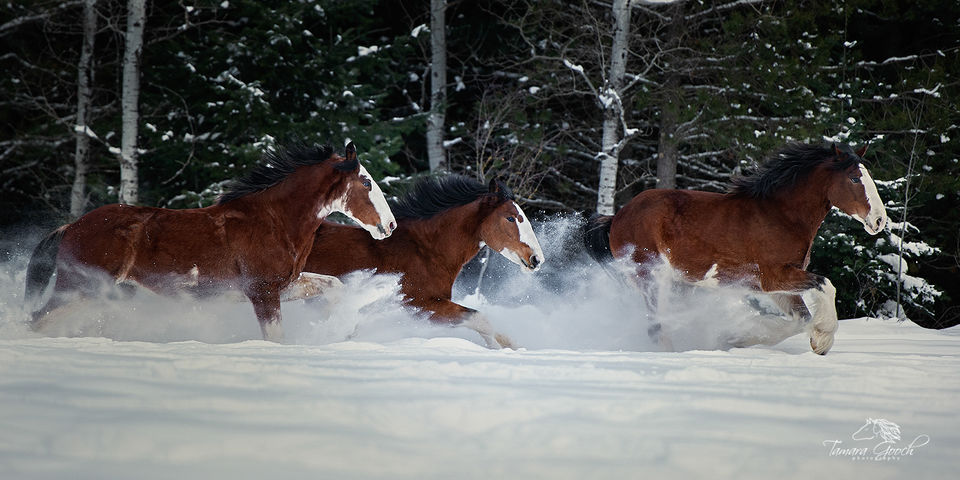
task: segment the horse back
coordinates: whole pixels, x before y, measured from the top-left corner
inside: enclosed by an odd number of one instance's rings
[[[119,281],[130,279],[151,286],[164,276],[192,275],[196,281],[200,273],[221,277],[226,274],[224,265],[230,265],[232,256],[226,240],[228,218],[222,215],[214,208],[178,210],[117,204],[112,204],[95,209],[68,226],[64,233],[60,254],[70,264],[101,269]]]
[[[610,242],[614,255],[623,256],[632,251],[632,257],[638,264],[664,257],[674,268],[684,272],[690,279],[699,280],[712,271],[720,278],[740,279],[773,273],[773,269],[788,265],[801,266],[812,242],[801,230],[784,221],[784,217],[775,204],[759,202],[749,197],[709,192],[678,190],[648,190],[638,195],[617,213],[611,225]]]
[[[742,264],[745,256],[741,229],[748,214],[738,200],[729,195],[698,191],[654,189],[645,191],[635,197],[616,213],[611,223],[610,236],[611,250],[618,258],[629,254],[638,263],[645,263],[664,258],[674,267],[690,273],[694,277],[699,276],[709,270],[714,263]]]
[[[313,247],[304,267],[304,271],[328,275],[340,276],[354,271],[368,269],[383,273],[397,273],[402,275],[400,280],[401,290],[410,301],[420,298],[444,298],[449,299],[454,281],[462,266],[457,255],[444,255],[443,251],[449,246],[449,242],[433,237],[423,228],[429,221],[406,219],[400,221],[390,237],[380,240],[373,240],[368,233],[361,228],[324,221],[316,232]]]

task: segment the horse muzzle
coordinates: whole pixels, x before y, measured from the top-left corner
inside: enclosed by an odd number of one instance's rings
[[[385,228],[383,223],[378,223],[376,226],[376,230],[375,232],[371,230],[371,234],[377,239],[380,240],[389,237],[394,231],[397,225],[393,222],[389,222]]]
[[[884,211],[877,214],[870,214],[863,222],[865,230],[871,235],[875,235],[881,232],[884,228],[888,219]]]
[[[541,257],[536,254],[533,254],[527,259],[522,260],[522,265],[531,271],[535,271],[539,270],[540,266],[542,265],[542,261]]]

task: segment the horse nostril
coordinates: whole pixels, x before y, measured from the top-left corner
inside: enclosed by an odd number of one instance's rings
[[[385,229],[383,228],[382,224],[377,224],[377,228],[379,233],[385,235],[386,233]]]
[[[534,255],[530,257],[530,263],[533,268],[536,268],[540,263],[540,262],[539,258],[535,255]]]
[[[390,222],[389,224],[389,228],[391,231],[395,230],[396,226],[397,225],[393,222]]]

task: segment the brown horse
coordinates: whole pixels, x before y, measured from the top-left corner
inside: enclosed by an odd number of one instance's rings
[[[537,270],[545,258],[528,218],[514,201],[512,193],[501,183],[491,180],[488,186],[466,177],[450,176],[444,178],[419,181],[411,192],[390,204],[399,224],[391,237],[380,242],[370,241],[358,228],[326,222],[316,232],[313,248],[303,271],[338,276],[361,269],[373,269],[380,273],[401,273],[401,291],[407,304],[428,312],[432,321],[457,326],[465,326],[479,332],[490,348],[514,347],[506,336],[494,333],[488,321],[476,311],[451,301],[452,286],[463,265],[476,255],[484,244],[531,272]]]
[[[233,290],[242,291],[252,303],[265,340],[281,341],[282,335],[279,291],[298,280],[312,244],[314,233],[326,216],[337,210],[358,221],[375,239],[389,237],[396,223],[381,191],[358,160],[355,147],[349,143],[344,158],[334,153],[332,148],[300,145],[281,151],[264,153],[263,162],[244,178],[232,184],[215,205],[203,208],[177,210],[116,204],[100,207],[49,234],[37,247],[28,266],[26,298],[34,301],[42,294],[55,268],[56,280],[52,297],[35,315],[31,326],[40,329],[49,313],[77,297],[94,297],[103,283],[136,284],[165,295],[185,291],[202,296]]]
[[[638,280],[649,275],[652,264],[661,259],[680,272],[685,279],[702,285],[741,283],[757,290],[770,293],[784,312],[803,320],[814,353],[824,354],[831,348],[838,324],[835,301],[835,288],[827,278],[807,271],[812,244],[819,227],[833,206],[859,220],[869,234],[877,234],[883,229],[887,219],[885,209],[869,172],[861,163],[866,147],[854,152],[848,145],[824,147],[794,144],[785,147],[751,176],[735,178],[730,192],[725,194],[682,190],[648,190],[637,195],[613,216],[594,217],[588,223],[584,239],[590,253],[599,260],[629,256],[637,265]],[[800,295],[809,293],[813,316]]]

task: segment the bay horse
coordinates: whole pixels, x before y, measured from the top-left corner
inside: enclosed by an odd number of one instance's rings
[[[357,221],[372,238],[386,239],[397,225],[382,192],[359,161],[352,141],[346,147],[345,158],[335,153],[330,146],[294,145],[282,150],[264,152],[261,163],[246,176],[230,184],[214,206],[179,210],[116,204],[100,207],[50,233],[35,249],[28,265],[25,299],[36,304],[56,270],[56,279],[50,300],[33,314],[32,327],[39,331],[52,311],[68,305],[75,297],[91,298],[103,284],[140,285],[165,296],[184,291],[201,297],[237,289],[251,301],[265,340],[282,341],[280,291],[294,283],[311,281],[300,273],[312,245],[314,233],[325,217],[336,210]]]
[[[769,293],[783,312],[799,319],[809,335],[812,351],[824,355],[831,348],[838,325],[835,301],[836,289],[828,278],[807,271],[813,241],[822,222],[834,206],[861,222],[868,233],[874,235],[883,230],[888,217],[869,170],[861,163],[866,150],[865,146],[854,152],[849,145],[820,146],[790,143],[750,175],[735,177],[728,193],[657,189],[641,192],[612,216],[595,216],[587,222],[583,237],[588,251],[599,262],[628,257],[637,264],[637,282],[643,282],[656,261],[664,260],[688,282],[703,285],[743,284],[754,290]],[[804,304],[802,294],[809,294],[811,305]]]
[[[410,192],[390,204],[397,219],[397,227],[392,236],[381,241],[373,241],[355,227],[326,222],[316,231],[312,250],[304,267],[305,272],[336,276],[363,269],[372,269],[379,273],[399,273],[401,290],[406,304],[428,313],[431,321],[452,326],[464,326],[479,332],[489,348],[514,347],[508,336],[495,333],[487,320],[479,312],[453,302],[451,298],[453,284],[462,267],[486,245],[528,271],[538,270],[545,258],[529,219],[515,202],[512,192],[500,182],[492,179],[487,186],[468,177],[448,176],[443,178],[420,180]]]

